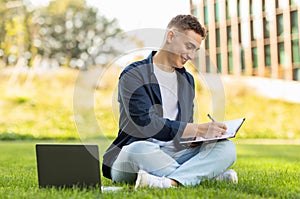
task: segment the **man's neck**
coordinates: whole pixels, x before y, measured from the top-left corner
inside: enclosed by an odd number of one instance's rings
[[[157,67],[166,72],[170,72],[171,73],[175,71],[175,68],[171,66],[169,59],[169,55],[168,52],[161,50],[159,51],[155,54],[153,58],[153,62]]]

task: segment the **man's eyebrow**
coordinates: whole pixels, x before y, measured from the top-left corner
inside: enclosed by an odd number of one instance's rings
[[[197,52],[200,48],[197,48],[195,44],[189,41],[190,42],[186,42],[193,47]]]
[[[193,43],[189,41],[188,43],[187,41],[188,44],[195,48],[196,48],[196,45]]]

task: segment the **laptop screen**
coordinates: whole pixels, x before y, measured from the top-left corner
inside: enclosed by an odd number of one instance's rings
[[[97,145],[80,145],[58,144],[36,144],[36,154],[37,162],[38,178],[39,186],[42,187],[54,186],[59,187],[97,187],[101,188],[100,172],[99,161],[99,154]]]

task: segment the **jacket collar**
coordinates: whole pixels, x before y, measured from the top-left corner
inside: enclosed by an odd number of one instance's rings
[[[150,85],[151,89],[155,95],[159,100],[160,104],[162,104],[162,99],[161,95],[160,90],[157,79],[154,73],[153,56],[158,52],[156,51],[152,51],[150,55],[147,58],[147,62],[149,63],[149,67],[147,67],[149,73],[148,73],[150,76],[150,80],[151,84]]]
[[[149,69],[151,74],[154,74],[153,61],[153,59],[154,55],[158,52],[156,51],[152,51],[148,57],[147,58],[149,64],[150,62],[151,67],[149,67]],[[186,71],[185,67],[181,68],[176,68],[175,70],[180,73],[182,74],[186,72]]]

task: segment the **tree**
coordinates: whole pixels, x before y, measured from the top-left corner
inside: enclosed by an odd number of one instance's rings
[[[5,64],[15,64],[19,57],[23,56],[26,51],[26,45],[27,41],[24,39],[28,36],[27,32],[24,19],[25,19],[25,15],[26,9],[22,1],[18,1],[0,0],[0,13],[2,17],[0,19],[0,57],[4,60]]]
[[[48,7],[38,10],[33,19],[34,24],[38,25],[39,32],[34,37],[33,42],[38,51],[38,53],[47,58],[58,61],[59,64],[78,68],[85,69],[90,65],[103,64],[107,62],[107,57],[114,56],[118,51],[115,45],[118,41],[123,39],[120,33],[122,32],[118,25],[116,20],[109,20],[103,16],[99,15],[96,9],[87,6],[84,0],[67,0],[63,1],[58,0],[54,1],[51,1]]]
[[[41,57],[45,60],[55,61],[61,66],[68,66],[85,69],[90,65],[105,64],[119,52],[120,43],[126,39],[116,20],[110,20],[99,14],[95,8],[87,6],[85,0],[52,0],[48,7],[41,7],[35,8],[31,7],[29,0],[19,0],[14,1],[6,0],[0,0],[0,13],[2,17],[0,19],[0,60],[6,65],[15,65],[19,62],[19,65],[32,66],[35,57]]]

